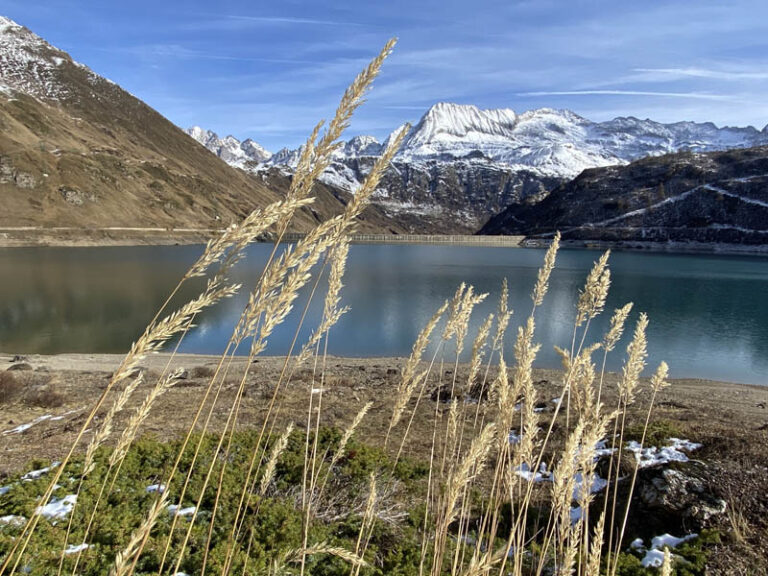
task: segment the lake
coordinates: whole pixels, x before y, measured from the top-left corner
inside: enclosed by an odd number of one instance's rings
[[[202,249],[199,245],[172,247],[39,248],[0,249],[0,351],[10,353],[125,352]],[[635,302],[632,323],[640,310],[649,313],[649,362],[654,367],[662,358],[670,364],[672,377],[696,377],[757,384],[768,384],[768,259],[761,257],[619,252],[611,254],[612,286],[605,315],[593,322],[590,334],[600,340],[613,309],[629,301]],[[495,309],[503,277],[509,281],[513,328],[530,313],[530,294],[545,251],[537,249],[407,245],[353,245],[350,254],[342,301],[352,309],[330,333],[328,353],[344,356],[407,356],[419,331],[444,299],[451,297],[462,280],[474,285],[477,291],[490,293],[488,300],[477,308],[467,346],[484,316]],[[537,340],[543,344],[537,366],[560,367],[552,345],[570,346],[577,293],[598,252],[583,250],[561,250],[544,306],[537,312]],[[221,353],[248,296],[242,294],[223,303],[200,318],[196,329],[181,342],[181,352]],[[260,244],[250,247],[247,260],[241,263],[234,276],[247,287],[258,277],[272,247]],[[267,353],[278,355],[287,352],[298,323],[292,318],[272,336]],[[305,338],[320,319],[323,298],[318,298],[310,307],[301,337]],[[514,332],[510,330],[506,356],[511,363],[511,342]],[[179,296],[189,298],[196,294],[192,285]],[[615,355],[611,368],[620,369],[622,358]],[[620,346],[625,347],[632,329],[630,325]],[[296,303],[301,312],[307,295]]]

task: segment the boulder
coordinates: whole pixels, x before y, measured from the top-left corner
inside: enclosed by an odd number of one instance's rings
[[[10,366],[6,371],[30,371],[34,369],[30,364],[23,362],[18,362],[20,363],[15,363]]]
[[[665,467],[642,470],[638,478],[636,489],[639,507],[634,510],[636,514],[643,508],[649,512],[660,516],[675,517],[683,524],[698,529],[708,526],[713,518],[725,513],[727,505],[723,499],[716,497],[708,484],[705,464],[691,462],[677,467]]]

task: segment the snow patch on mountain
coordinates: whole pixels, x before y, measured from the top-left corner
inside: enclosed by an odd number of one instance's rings
[[[15,92],[20,92],[39,99],[59,101],[71,95],[65,84],[60,78],[61,69],[70,64],[83,69],[88,75],[88,81],[92,84],[102,81],[115,83],[96,74],[86,66],[74,60],[66,53],[52,45],[23,26],[4,16],[0,16],[0,93],[11,96]]]
[[[37,97],[56,100],[65,96],[68,92],[57,80],[55,70],[65,61],[64,54],[27,29],[8,18],[0,16],[0,73],[6,94],[11,89]]]

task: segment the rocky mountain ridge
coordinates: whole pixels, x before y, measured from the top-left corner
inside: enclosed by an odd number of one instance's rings
[[[703,153],[686,152],[642,159],[625,166],[614,166],[587,170],[575,179],[558,187],[542,200],[534,204],[512,205],[491,219],[481,230],[480,234],[521,234],[547,238],[558,229],[565,239],[584,241],[607,241],[625,243],[663,242],[709,244],[765,245],[768,241],[768,146]]]
[[[509,205],[540,200],[553,188],[592,168],[624,165],[640,158],[684,151],[702,152],[751,147],[768,143],[768,129],[718,127],[711,123],[682,122],[666,124],[629,117],[595,123],[567,110],[539,109],[518,114],[508,109],[482,110],[474,106],[439,103],[431,107],[411,129],[377,193],[375,202],[394,219],[402,219],[406,213],[415,214],[448,231],[474,232],[492,215]],[[337,151],[333,163],[321,177],[321,181],[334,188],[354,193],[385,146],[372,136],[356,136]],[[296,164],[300,151],[285,148],[264,160],[254,158],[248,169],[258,172],[275,166],[289,172]]]

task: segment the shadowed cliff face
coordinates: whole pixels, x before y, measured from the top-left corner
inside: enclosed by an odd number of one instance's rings
[[[625,166],[588,170],[572,181],[556,188],[540,202],[533,204],[512,205],[490,220],[480,232],[484,234],[545,234],[560,230],[565,238],[620,241],[689,241],[713,243],[762,244],[768,242],[768,146],[748,149],[700,154],[683,153],[641,160]]]

